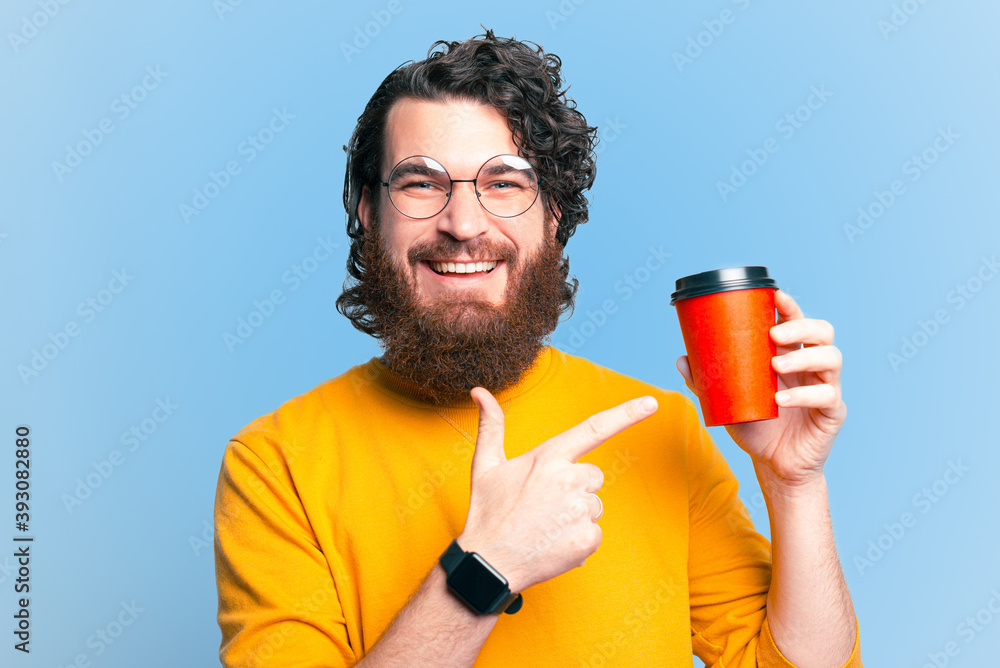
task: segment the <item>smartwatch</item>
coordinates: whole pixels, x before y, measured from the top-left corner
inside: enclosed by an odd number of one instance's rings
[[[503,612],[514,614],[522,607],[523,599],[520,594],[511,594],[507,580],[480,555],[474,552],[466,552],[458,545],[457,539],[452,541],[439,560],[447,575],[446,581],[449,588],[456,596],[475,612],[481,615]]]

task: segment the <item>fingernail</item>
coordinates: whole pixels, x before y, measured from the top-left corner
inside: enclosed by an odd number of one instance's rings
[[[776,396],[777,403],[782,404],[786,404],[790,398],[790,394],[787,392],[779,392]]]
[[[775,363],[776,368],[780,370],[786,370],[790,364],[789,360],[783,357],[779,357]]]
[[[658,405],[656,400],[652,397],[645,397],[640,401],[640,406],[645,412],[650,413],[654,412],[657,408]]]

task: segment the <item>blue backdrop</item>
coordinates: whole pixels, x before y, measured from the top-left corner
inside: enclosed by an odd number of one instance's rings
[[[386,73],[406,60],[423,58],[434,39],[465,39],[483,30],[535,41],[563,58],[572,96],[602,136],[591,216],[567,248],[581,286],[575,315],[551,337],[557,347],[666,388],[688,392],[673,363],[684,347],[669,296],[677,277],[730,264],[763,264],[809,315],[831,321],[844,357],[844,395],[850,413],[827,467],[838,549],[860,618],[864,661],[870,666],[992,665],[1000,648],[997,487],[989,478],[1000,463],[995,425],[998,317],[998,62],[997,3],[855,0],[821,4],[740,0],[658,4],[591,0],[512,1],[481,8],[470,3],[367,0],[351,3],[184,0],[162,3],[7,0],[0,11],[0,157],[0,277],[2,414],[1,536],[35,536],[31,549],[31,655],[13,650],[16,571],[13,540],[0,550],[3,665],[25,665],[164,666],[216,666],[218,645],[211,526],[214,491],[224,444],[238,428],[289,398],[381,352],[333,309],[345,276],[342,149],[365,102]],[[721,427],[710,430],[742,481],[741,495],[765,535],[768,519],[748,459]],[[30,527],[15,529],[15,429],[30,428]]]

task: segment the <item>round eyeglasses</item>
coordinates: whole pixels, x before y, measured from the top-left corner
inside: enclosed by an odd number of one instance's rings
[[[432,217],[443,211],[451,199],[454,183],[468,182],[473,184],[476,196],[482,207],[489,213],[498,217],[509,218],[524,214],[534,203],[538,194],[540,181],[534,169],[527,160],[519,156],[504,154],[489,159],[479,169],[474,179],[452,179],[442,164],[427,156],[411,156],[400,161],[391,171],[387,180],[380,183],[387,188],[389,198],[394,207],[405,216],[415,219],[424,219]]]

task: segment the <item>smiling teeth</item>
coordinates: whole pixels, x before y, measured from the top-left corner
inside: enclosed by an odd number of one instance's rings
[[[485,262],[459,263],[447,262],[429,262],[429,264],[437,273],[464,273],[487,272],[493,269],[498,263],[498,261],[487,261]]]

